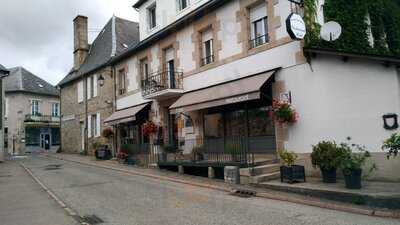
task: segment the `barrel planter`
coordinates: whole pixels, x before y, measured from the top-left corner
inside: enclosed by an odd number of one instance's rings
[[[292,184],[293,183],[300,182],[304,182],[306,181],[305,174],[305,170],[304,166],[297,165],[294,165],[290,166],[281,166],[280,168],[281,182],[284,182]]]
[[[328,169],[322,169],[321,167],[322,178],[324,183],[336,183],[337,181],[336,170],[338,169],[334,168]]]
[[[362,173],[362,169],[353,169],[349,170],[344,170],[343,172],[345,180],[345,184],[346,188],[351,189],[360,189],[362,188],[361,181]]]

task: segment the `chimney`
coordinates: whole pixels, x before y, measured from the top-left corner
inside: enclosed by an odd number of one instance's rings
[[[79,15],[73,20],[74,26],[74,69],[79,69],[79,68],[83,63],[88,53],[89,46],[88,43],[88,18],[84,16]]]

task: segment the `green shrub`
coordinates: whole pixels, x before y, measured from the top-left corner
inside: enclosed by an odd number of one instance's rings
[[[388,150],[387,155],[388,159],[393,156],[394,157],[396,157],[398,154],[400,150],[400,135],[398,132],[396,135],[396,133],[392,135],[391,136],[391,137],[385,140],[382,147],[383,150]]]
[[[293,152],[289,152],[286,150],[284,150],[279,152],[279,155],[284,164],[285,165],[289,167],[293,166],[295,163],[298,157],[298,155]]]
[[[314,167],[318,167],[324,170],[328,170],[338,168],[344,155],[344,150],[333,141],[323,141],[318,143],[318,144],[313,146],[313,152],[311,153],[311,157],[312,163]]]

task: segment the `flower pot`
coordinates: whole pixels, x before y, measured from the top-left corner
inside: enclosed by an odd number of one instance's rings
[[[361,189],[362,186],[361,183],[362,169],[352,169],[350,170],[344,170],[343,172],[345,180],[345,184],[346,188],[351,189]]]
[[[336,183],[336,168],[332,168],[330,169],[321,169],[322,176],[324,184],[325,183]]]
[[[293,165],[291,166],[281,166],[280,169],[281,178],[281,182],[293,183],[298,182],[305,182],[305,171],[304,166],[297,165]]]

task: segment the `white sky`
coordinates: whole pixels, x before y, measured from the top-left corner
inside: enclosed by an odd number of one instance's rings
[[[87,16],[89,24],[89,37],[92,41],[97,34],[103,27],[113,14],[122,18],[138,22],[138,13],[131,7],[137,0],[1,0],[0,15],[0,63],[8,68],[18,66],[22,66],[55,86],[68,72],[72,66],[73,62],[73,19],[79,14]]]

